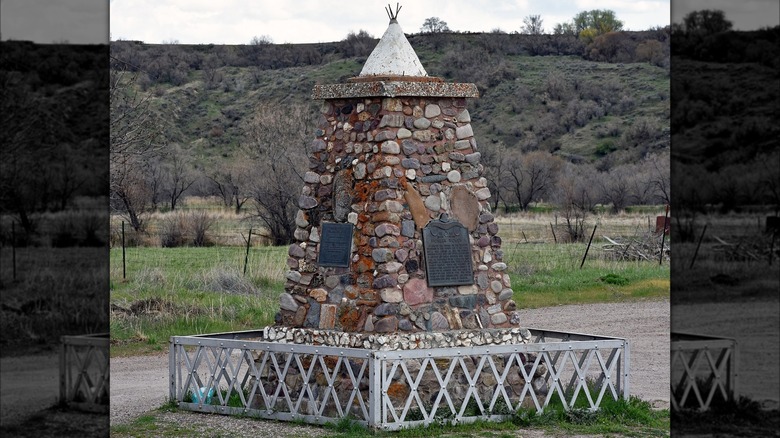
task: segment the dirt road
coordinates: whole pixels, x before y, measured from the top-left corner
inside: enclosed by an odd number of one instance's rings
[[[54,354],[14,357],[8,357],[0,359],[0,415],[0,424],[4,425],[12,423],[21,417],[49,407],[57,402],[59,394],[59,354]]]
[[[651,402],[658,407],[669,407],[669,300],[565,306],[522,311],[522,326],[628,338],[631,348],[631,394]],[[165,403],[168,396],[168,359],[166,355],[157,356],[117,358],[111,360],[111,425],[129,422],[140,415]]]

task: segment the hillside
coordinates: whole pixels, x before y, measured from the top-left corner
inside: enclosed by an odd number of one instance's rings
[[[678,217],[685,218],[678,234],[687,240],[696,237],[695,225],[699,214],[716,209],[722,213],[769,209],[776,215],[780,212],[780,130],[776,122],[780,116],[780,82],[777,77],[780,66],[780,26],[747,32],[728,31],[704,36],[677,32],[672,35],[672,147],[671,163],[674,191],[673,203],[677,206]]]
[[[526,210],[539,203],[550,205],[566,217],[571,240],[582,239],[585,219],[601,205],[616,213],[632,205],[668,204],[670,116],[669,89],[669,29],[640,32],[610,32],[587,40],[570,35],[527,35],[499,33],[427,33],[406,36],[429,75],[451,82],[475,83],[481,96],[468,103],[480,154],[481,173],[490,189],[492,209],[505,211]],[[129,106],[112,99],[112,124],[116,120],[126,133],[143,132],[140,151],[122,157],[123,167],[112,167],[112,208],[128,220],[136,231],[144,231],[144,217],[155,211],[174,210],[186,196],[217,196],[225,207],[258,221],[279,242],[289,241],[305,172],[310,164],[305,153],[315,135],[321,104],[310,97],[315,84],[341,83],[357,75],[378,41],[362,31],[339,42],[295,45],[258,42],[247,45],[153,45],[135,41],[111,42],[111,63],[114,88]]]
[[[530,56],[522,35],[490,34],[450,34],[446,40],[442,35],[413,35],[408,38],[429,74],[454,82],[475,82],[482,96],[470,103],[475,132],[482,144],[501,143],[509,148],[550,151],[570,161],[599,163],[604,170],[617,163],[636,162],[648,153],[669,148],[669,77],[667,68],[646,62],[597,62],[572,54],[585,49],[575,46],[558,50],[565,55]],[[229,157],[243,140],[241,124],[263,103],[295,102],[310,105],[314,112],[319,105],[308,98],[314,84],[341,82],[357,74],[376,40],[361,40],[352,54],[340,43],[308,45],[224,46],[163,46],[121,41],[112,43],[112,52],[117,59],[127,60],[141,72],[136,87],[153,96],[153,107],[164,122],[167,140],[191,150],[203,166],[209,166],[216,157]],[[274,51],[279,66],[264,61],[257,51]]]
[[[0,130],[0,220],[3,230],[0,240],[8,239],[11,217],[21,226],[26,238],[39,227],[35,214],[46,212],[56,212],[83,207],[83,198],[105,199],[108,195],[108,146],[109,141],[108,112],[108,67],[105,60],[110,48],[106,45],[39,45],[24,41],[2,41],[0,45],[0,110],[2,126]]]

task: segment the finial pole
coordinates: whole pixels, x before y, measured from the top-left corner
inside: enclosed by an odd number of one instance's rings
[[[402,7],[398,2],[397,4],[395,12],[394,14],[389,3],[385,9],[392,24],[392,22],[397,22],[397,17],[399,12]]]

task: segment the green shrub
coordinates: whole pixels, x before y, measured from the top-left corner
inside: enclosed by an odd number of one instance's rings
[[[598,144],[595,151],[596,155],[603,157],[617,150],[617,145],[611,140],[604,140]]]
[[[603,276],[598,279],[605,283],[614,285],[623,286],[627,285],[629,283],[629,279],[620,275],[610,273]]]

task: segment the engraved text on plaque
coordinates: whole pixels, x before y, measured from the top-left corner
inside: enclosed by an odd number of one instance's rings
[[[468,285],[475,283],[472,265],[471,248],[467,229],[461,224],[455,220],[450,221],[446,220],[432,220],[423,230],[423,241],[427,280],[429,286],[445,286]]]
[[[344,267],[349,267],[351,256],[351,250],[353,234],[353,225],[348,223],[331,223],[323,222],[321,229],[321,237],[319,249],[318,262],[319,266]]]

